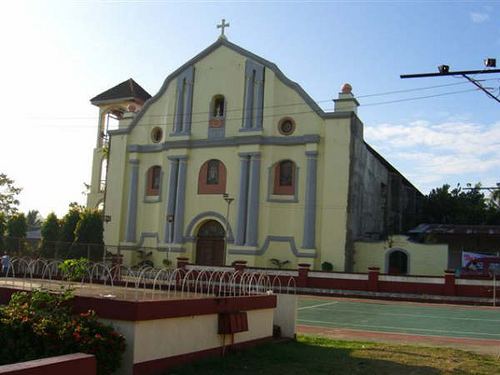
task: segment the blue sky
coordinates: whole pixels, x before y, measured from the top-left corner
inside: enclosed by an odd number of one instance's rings
[[[21,198],[21,210],[38,209],[45,215],[52,210],[62,215],[71,201],[84,202],[83,183],[90,180],[91,159],[96,133],[97,109],[88,103],[91,97],[131,77],[154,95],[168,74],[216,40],[218,32],[215,26],[223,17],[231,23],[227,31],[229,40],[277,64],[289,78],[299,83],[326,110],[330,110],[342,84],[349,81],[361,104],[358,114],[365,124],[365,139],[424,192],[444,183],[456,184],[480,181],[488,185],[500,182],[500,105],[476,90],[461,79],[450,77],[401,80],[399,74],[436,71],[438,65],[447,64],[454,70],[482,69],[485,57],[500,57],[500,3],[493,1],[416,1],[238,2],[89,1],[16,1],[0,14],[0,30],[4,36],[0,66],[3,75],[0,99],[4,106],[1,125],[0,171],[8,174],[24,189]],[[500,74],[476,76],[489,81],[483,83],[499,94]],[[401,90],[408,90],[440,85],[446,86],[389,95],[365,96]],[[378,103],[448,93],[453,94],[424,99],[382,104]]]

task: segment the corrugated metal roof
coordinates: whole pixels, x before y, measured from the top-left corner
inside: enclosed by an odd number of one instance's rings
[[[466,234],[464,235],[477,234],[500,235],[500,226],[490,225],[464,225],[442,224],[421,224],[415,228],[407,232],[410,234],[446,234],[453,235]]]

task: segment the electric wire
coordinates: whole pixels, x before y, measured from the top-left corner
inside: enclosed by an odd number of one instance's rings
[[[419,91],[451,86],[469,84],[468,80],[463,82],[457,82],[448,84],[428,86],[402,90],[389,91],[377,93],[355,96],[353,97],[356,99],[379,96],[384,96],[403,93]],[[419,100],[425,98],[429,98],[437,96],[444,96],[459,93],[477,90],[476,88],[472,90],[465,90],[419,97],[414,97],[399,99],[377,103],[360,103],[360,107],[394,103],[404,101]],[[290,103],[277,105],[263,106],[264,110],[304,105],[309,107],[309,103],[302,101],[303,102]],[[66,120],[76,120],[95,119],[95,116],[70,116],[72,117],[34,118],[37,119]],[[175,117],[177,114],[164,114],[160,115],[142,115],[141,120],[149,117],[153,118],[168,119],[170,117]],[[209,115],[211,111],[200,111],[196,112],[191,112],[191,116],[204,115]],[[225,113],[238,112],[244,112],[243,107],[226,110]],[[315,101],[316,104],[330,102],[334,99],[324,99],[326,100]],[[318,112],[315,110],[310,110],[303,112],[289,113],[292,114],[300,114],[312,112]],[[489,79],[481,80],[481,82],[496,80],[500,81],[500,78]],[[204,119],[202,122],[206,122]],[[155,125],[152,122],[151,125]]]
[[[362,107],[374,106],[381,105],[416,100],[420,100],[435,97],[453,95],[480,90],[474,87],[473,89],[461,90],[430,95],[399,99],[387,101],[363,104],[359,104]],[[309,109],[309,110],[290,112],[285,112],[281,114],[277,114],[275,113],[262,115],[262,119],[267,118],[281,116],[291,116],[314,113],[318,113],[320,111]],[[160,122],[153,122],[143,121],[141,120],[147,116],[143,116],[135,126],[165,126],[168,122],[168,115],[162,115],[165,119]],[[202,120],[192,120],[191,125],[203,124],[206,125],[208,120],[205,118]],[[245,117],[230,117],[225,120],[228,121],[242,121]],[[74,128],[78,127],[83,128],[95,128],[95,125],[89,124],[90,125],[70,126]],[[54,127],[66,127],[61,125],[51,125]],[[209,112],[202,113],[208,115]],[[331,113],[335,112],[327,112],[327,114]],[[175,115],[169,115],[174,117]]]

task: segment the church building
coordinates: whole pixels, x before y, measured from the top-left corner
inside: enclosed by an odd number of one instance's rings
[[[206,265],[228,265],[237,260],[246,261],[248,266],[294,268],[300,263],[309,263],[314,270],[332,264],[335,271],[355,271],[355,242],[382,239],[415,226],[421,193],[363,139],[363,124],[357,114],[358,103],[349,84],[343,85],[331,111],[324,111],[299,85],[288,78],[275,64],[231,42],[222,34],[218,40],[169,75],[156,95],[151,96],[131,78],[90,100],[99,108],[99,120],[88,207],[103,207],[105,216],[105,242],[113,252],[119,248],[126,264],[135,265],[142,259],[138,250],[146,248],[151,251],[150,260],[160,267],[164,259],[174,260],[182,255],[192,263]],[[117,128],[109,131],[106,123],[111,116],[120,119]]]

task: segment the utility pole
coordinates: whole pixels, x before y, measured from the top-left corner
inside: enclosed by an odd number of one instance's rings
[[[484,62],[486,69],[480,70],[456,71],[450,71],[448,65],[442,65],[438,66],[438,73],[430,73],[408,74],[400,75],[400,79],[415,78],[433,77],[450,76],[461,76],[466,79],[473,84],[479,89],[486,93],[488,96],[499,103],[500,103],[499,97],[494,95],[486,88],[481,85],[480,80],[476,80],[468,75],[475,74],[487,74],[500,73],[500,69],[488,69],[496,67],[496,59],[492,58],[486,58]]]

